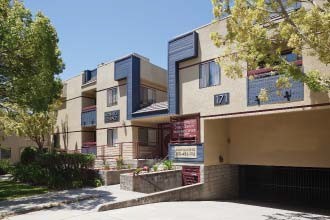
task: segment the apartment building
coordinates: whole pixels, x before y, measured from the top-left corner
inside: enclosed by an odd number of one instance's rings
[[[63,105],[59,111],[53,140],[55,146],[70,152],[92,153],[102,160],[111,164],[116,158],[121,157],[128,163],[144,159],[168,158],[174,161],[175,165],[182,167],[184,185],[200,182],[205,184],[204,189],[197,193],[196,198],[209,199],[240,198],[259,198],[317,202],[324,201],[329,205],[330,197],[330,99],[329,94],[313,92],[302,82],[291,80],[292,86],[278,94],[275,83],[280,75],[271,73],[270,68],[261,68],[245,72],[243,78],[234,80],[227,77],[222,73],[221,68],[215,61],[222,48],[216,48],[210,38],[210,33],[216,31],[222,34],[226,33],[226,17],[218,21],[201,27],[168,41],[168,71],[153,64],[146,58],[137,54],[131,54],[111,62],[98,65],[95,69],[86,71],[64,82]],[[283,57],[301,67],[305,72],[316,69],[324,73],[330,73],[330,68],[303,50],[301,57],[288,50],[283,52]],[[269,92],[269,99],[266,103],[259,100],[258,95],[261,88],[266,88]]]
[[[59,109],[57,122],[54,137],[54,145],[68,151],[72,151],[84,153],[91,153],[96,155],[98,159],[109,160],[110,163],[120,156],[127,160],[135,159],[156,158],[160,158],[163,156],[161,150],[157,145],[157,125],[153,123],[135,123],[131,120],[142,116],[149,117],[155,114],[167,114],[167,71],[153,64],[146,58],[137,54],[131,54],[127,56],[111,62],[98,65],[96,69],[92,70],[87,70],[76,76],[64,82],[63,99],[63,106]]]
[[[169,145],[169,157],[178,165],[183,166],[184,181],[196,182],[203,181],[208,184],[205,189],[209,193],[199,195],[203,198],[231,198],[239,196],[246,198],[265,198],[269,200],[277,199],[316,203],[320,201],[330,201],[330,103],[329,94],[313,92],[302,82],[291,80],[291,88],[282,90],[278,95],[275,83],[280,75],[271,73],[272,69],[264,68],[245,72],[243,78],[234,80],[227,77],[222,73],[221,68],[215,61],[222,48],[216,48],[210,38],[210,33],[216,31],[223,35],[226,31],[226,17],[217,22],[206,25],[195,30],[177,37],[169,41],[168,56],[168,104],[172,134]],[[323,64],[316,58],[308,55],[304,50],[301,57],[289,51],[283,51],[283,57],[299,66],[306,72],[310,70],[317,69],[323,73],[330,73],[330,67]],[[266,88],[269,93],[269,99],[266,103],[259,100],[258,95],[261,88]]]

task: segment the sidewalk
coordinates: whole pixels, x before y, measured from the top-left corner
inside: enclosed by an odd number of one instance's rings
[[[58,207],[62,206],[67,208],[80,210],[85,212],[94,210],[99,204],[113,202],[118,202],[139,197],[145,194],[140,193],[125,191],[120,189],[119,185],[114,185],[110,186],[104,186],[96,188],[87,188],[72,190],[68,190],[57,192],[53,192],[40,195],[22,198],[15,199],[8,201],[0,201],[0,218],[7,216],[26,213],[40,210],[54,207]]]

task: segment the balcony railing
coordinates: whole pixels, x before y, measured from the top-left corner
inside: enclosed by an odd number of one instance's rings
[[[82,109],[81,118],[81,125],[84,127],[96,126],[96,105],[92,106],[86,107]]]
[[[137,142],[125,142],[117,143],[111,146],[107,145],[96,146],[96,142],[88,142],[83,144],[83,146],[81,149],[73,150],[68,150],[67,153],[75,153],[94,154],[97,159],[109,159],[121,157],[125,159],[150,159],[159,158],[160,152],[160,146],[146,146],[142,145]]]
[[[285,60],[298,66],[302,66],[303,62],[301,57],[296,54],[292,53],[293,52],[289,52],[282,55],[282,56]],[[268,73],[274,70],[273,68],[258,68],[260,69],[253,70],[249,70],[247,73],[248,76],[258,76],[263,74]]]
[[[97,155],[97,149],[96,142],[85,142],[85,144],[84,142],[81,150],[81,153],[86,154],[92,154]]]
[[[247,90],[248,97],[248,101],[247,106],[278,103],[283,103],[295,101],[300,101],[304,100],[304,84],[300,81],[290,79],[291,88],[279,89],[275,86],[277,81],[281,75],[275,71],[271,68],[260,68],[260,69],[248,71],[247,76],[253,76],[253,78],[248,80],[248,92]],[[289,62],[294,64],[298,66],[302,66],[303,62],[301,57],[291,52],[285,53],[281,56]],[[261,89],[266,89],[268,93],[268,100],[263,102],[259,98],[259,94]]]

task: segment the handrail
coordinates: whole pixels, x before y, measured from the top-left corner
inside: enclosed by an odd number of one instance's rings
[[[82,108],[82,112],[96,110],[96,105],[93,105],[89,106]]]
[[[247,75],[250,76],[259,75],[261,74],[270,72],[274,70],[274,69],[270,67],[271,68],[263,68],[252,70],[247,71]],[[301,66],[303,61],[301,59],[299,60],[298,60],[291,62],[298,66]]]
[[[85,147],[77,148],[73,150],[68,150],[65,152],[70,153],[88,153],[95,154],[98,159],[102,159],[105,160],[110,158],[127,157],[134,159],[139,159],[154,158],[158,153],[158,149],[156,146],[155,148],[141,145],[140,144],[139,142],[124,142],[116,143],[113,145],[101,145],[95,146],[97,145],[91,145],[95,143],[93,142],[86,142],[92,144],[90,145],[85,145]],[[142,156],[140,151],[144,148],[148,148],[148,150],[153,150],[153,152]]]

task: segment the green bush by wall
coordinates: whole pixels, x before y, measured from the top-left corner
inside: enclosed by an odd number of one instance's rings
[[[27,153],[22,152],[22,157],[25,157],[22,162],[16,165],[12,172],[15,179],[26,183],[37,185],[45,185],[51,188],[59,189],[74,188],[85,186],[98,186],[101,184],[98,172],[92,169],[95,159],[95,155],[83,154],[52,153],[45,153],[35,152],[28,148]]]

